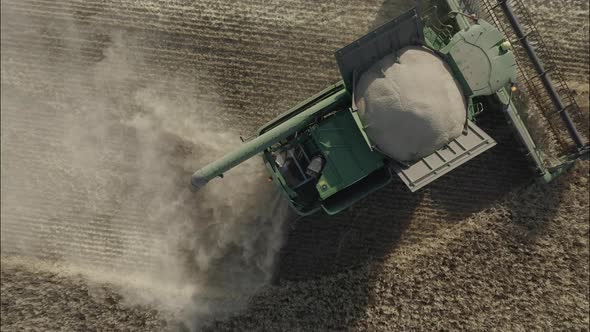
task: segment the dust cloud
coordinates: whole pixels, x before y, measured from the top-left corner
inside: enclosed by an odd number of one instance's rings
[[[281,247],[284,224],[289,210],[267,178],[261,162],[257,157],[227,173],[224,179],[212,181],[203,191],[193,195],[188,189],[191,172],[240,145],[237,132],[221,120],[224,109],[223,99],[216,91],[216,82],[191,61],[173,63],[150,58],[150,43],[158,42],[157,37],[134,31],[108,29],[91,23],[80,23],[80,18],[72,14],[58,19],[21,13],[14,1],[2,1],[2,54],[1,227],[3,264],[24,264],[34,269],[52,270],[64,274],[80,274],[93,283],[108,283],[117,287],[130,305],[145,304],[154,306],[195,328],[210,319],[216,319],[244,308],[250,296],[271,280],[277,251]],[[32,30],[21,30],[24,20]]]

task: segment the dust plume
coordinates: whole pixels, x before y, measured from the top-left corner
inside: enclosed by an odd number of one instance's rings
[[[216,93],[216,82],[189,59],[175,63],[151,57],[150,45],[160,42],[157,35],[147,35],[140,31],[106,28],[64,6],[65,17],[58,18],[24,13],[16,1],[2,1],[2,18],[1,227],[3,264],[28,261],[33,257],[43,259],[36,267],[57,270],[65,274],[81,274],[90,281],[115,284],[129,304],[148,304],[169,312],[192,328],[243,308],[250,297],[272,277],[275,256],[282,243],[282,231],[289,210],[267,179],[261,161],[257,158],[242,165],[196,194],[188,192],[190,173],[240,144],[237,133],[223,120],[224,106],[222,97]],[[31,29],[20,29],[25,20]]]

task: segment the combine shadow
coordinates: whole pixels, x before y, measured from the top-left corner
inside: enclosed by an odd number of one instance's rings
[[[371,261],[378,260],[392,251],[413,219],[416,212],[423,200],[423,193],[411,194],[397,177],[389,186],[361,201],[348,210],[334,216],[322,214],[305,218],[292,225],[287,235],[287,240],[281,252],[279,264],[277,281],[286,280],[304,280],[338,273],[364,264]]]

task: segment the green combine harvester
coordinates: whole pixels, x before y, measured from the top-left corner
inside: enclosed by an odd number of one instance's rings
[[[261,154],[271,178],[295,211],[301,215],[308,215],[322,210],[329,214],[339,213],[366,196],[390,183],[397,175],[413,193],[496,145],[494,140],[476,125],[480,112],[502,112],[522,145],[539,179],[548,182],[568,169],[576,160],[588,157],[588,141],[575,125],[588,126],[585,121],[577,122],[572,119],[571,112],[580,112],[565,84],[555,85],[530,41],[529,23],[521,23],[514,11],[526,11],[519,0],[481,0],[474,9],[474,1],[445,0],[436,2],[421,14],[415,8],[392,20],[336,52],[335,56],[343,79],[317,94],[260,128],[256,136],[246,141],[241,147],[195,172],[191,180],[193,190],[199,190],[215,177],[222,177],[225,172],[257,154]],[[459,86],[463,98],[465,122],[459,135],[451,137],[426,155],[420,155],[410,160],[402,160],[384,149],[388,137],[393,137],[402,130],[403,122],[387,121],[389,114],[373,114],[358,105],[355,93],[364,73],[381,60],[409,48],[424,50],[441,60]],[[552,134],[563,142],[564,152],[550,162],[545,154],[538,148],[524,119],[525,103],[515,102],[514,92],[522,94],[541,109],[545,119],[558,119],[559,125],[552,126]],[[484,10],[489,22],[479,17],[476,12]],[[398,148],[413,143],[410,137],[408,142],[397,142]],[[430,93],[426,86],[423,94]]]

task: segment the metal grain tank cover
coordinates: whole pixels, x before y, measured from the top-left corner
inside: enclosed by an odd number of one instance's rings
[[[352,43],[338,50],[335,54],[339,69],[347,90],[352,93],[359,77],[362,73],[377,61],[388,55],[408,46],[419,46],[424,44],[423,25],[415,7],[407,12],[375,29]]]

